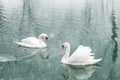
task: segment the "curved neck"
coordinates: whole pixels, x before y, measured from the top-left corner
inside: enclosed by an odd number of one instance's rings
[[[41,47],[46,47],[47,46],[45,42],[41,39],[43,39],[43,37],[39,37],[38,40],[39,40],[39,44],[37,44]]]
[[[65,55],[63,57],[65,60],[69,58],[70,52],[70,46],[69,44],[67,48],[66,46]]]
[[[39,36],[38,39],[41,45],[43,45],[44,42],[43,41],[41,36]]]
[[[39,35],[38,39],[41,43],[42,40],[41,35],[40,37]]]

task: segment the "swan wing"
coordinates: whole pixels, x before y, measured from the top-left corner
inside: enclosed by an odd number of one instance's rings
[[[83,63],[90,58],[91,55],[95,55],[94,54],[90,52],[93,50],[89,47],[85,47],[82,45],[78,46],[78,48],[74,51],[76,52],[72,52],[74,53],[69,57],[68,62],[73,63]],[[92,56],[91,58],[93,58]]]
[[[103,58],[98,59],[93,58],[89,59],[85,62],[85,64],[90,65],[95,64],[101,61],[102,59]]]
[[[27,37],[29,38],[22,39],[21,42],[28,44],[30,44],[35,45],[39,43],[39,40],[37,38],[33,37]]]
[[[34,37],[30,37],[23,39],[19,42],[15,42],[18,44],[22,46],[29,47],[41,47],[38,39]]]

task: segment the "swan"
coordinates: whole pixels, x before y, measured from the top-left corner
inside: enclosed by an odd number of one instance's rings
[[[64,48],[65,50],[66,48],[65,53],[62,59],[61,58],[61,63],[72,65],[81,65],[82,66],[95,64],[101,61],[102,59],[103,58],[97,59],[95,59],[94,56],[95,54],[90,52],[92,51],[91,48],[81,45],[79,46],[78,47],[73,54],[69,57],[70,53],[70,44],[68,42],[64,42],[66,43],[63,43],[61,47],[63,51]]]
[[[47,34],[43,33],[39,35],[38,39],[35,37],[30,37],[23,39],[19,42],[14,42],[17,43],[17,44],[25,47],[34,48],[43,48],[47,47],[47,44],[41,39],[45,38],[46,42],[48,41],[48,37]]]

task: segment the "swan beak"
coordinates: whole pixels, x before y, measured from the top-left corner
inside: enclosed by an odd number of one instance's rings
[[[48,42],[48,37],[46,37],[46,42]]]
[[[62,51],[64,49],[64,45],[62,45],[61,48]]]

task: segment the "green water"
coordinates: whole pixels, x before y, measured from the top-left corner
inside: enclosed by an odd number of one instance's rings
[[[119,53],[120,53],[119,49],[120,41],[119,35],[120,35],[119,27],[120,23],[120,0],[0,0],[0,80],[120,80],[120,57]],[[102,58],[104,59],[96,66],[100,68],[95,68],[91,66],[80,69],[73,68],[66,65],[62,65],[60,61],[64,54],[60,49],[61,44],[66,41],[71,44],[71,54],[80,44],[91,47],[94,53],[96,58]],[[36,49],[30,49],[21,47],[14,43],[15,42],[26,37],[33,36],[38,37],[42,33],[46,33],[49,37],[49,42],[47,43],[48,47],[44,50]]]

